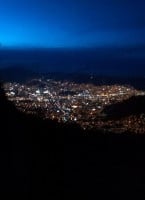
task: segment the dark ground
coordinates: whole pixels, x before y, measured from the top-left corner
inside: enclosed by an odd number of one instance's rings
[[[0,89],[0,119],[1,123],[0,140],[0,164],[0,194],[8,195],[12,198],[17,196],[22,197],[56,199],[93,199],[145,199],[145,136],[104,134],[100,132],[89,132],[88,135],[75,125],[68,125],[58,124],[52,121],[42,121],[39,117],[23,114],[16,110],[13,104],[7,101],[7,100],[2,89]]]

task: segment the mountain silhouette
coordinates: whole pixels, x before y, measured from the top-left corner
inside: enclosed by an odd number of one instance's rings
[[[5,82],[24,82],[33,78],[34,78],[38,77],[38,73],[33,72],[32,70],[26,69],[25,68],[23,65],[14,64],[16,65],[9,67],[5,68],[1,68],[0,71],[0,80],[3,80]]]
[[[104,134],[99,131],[84,131],[78,126],[74,124],[58,124],[57,122],[49,120],[42,120],[39,116],[35,116],[22,113],[16,109],[12,102],[8,101],[1,85],[0,90],[0,149],[1,147],[0,156],[0,186],[0,193],[6,195],[12,198],[17,196],[21,197],[30,198],[67,199],[73,199],[76,197],[83,199],[105,199],[109,198],[120,199],[144,199],[145,171],[145,136],[141,136],[125,134],[124,135]]]
[[[134,96],[130,98],[121,102],[107,106],[105,107],[103,111],[107,116],[107,118],[112,119],[117,119],[127,117],[131,115],[138,115],[144,113],[145,113],[145,96]]]

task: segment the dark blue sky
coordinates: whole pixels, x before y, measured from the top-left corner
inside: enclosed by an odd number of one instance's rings
[[[96,47],[105,46],[124,46],[145,44],[145,0],[0,0],[0,42],[5,46],[29,46],[56,47],[87,47],[98,46]]]

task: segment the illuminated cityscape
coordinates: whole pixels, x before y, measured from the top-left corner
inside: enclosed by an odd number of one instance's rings
[[[145,130],[145,119],[144,115],[138,116],[131,116],[124,118],[120,120],[104,120],[106,115],[103,111],[106,106],[120,102],[121,102],[133,96],[144,95],[145,92],[137,90],[130,86],[124,85],[106,85],[98,86],[91,84],[78,84],[73,82],[65,81],[57,81],[50,79],[38,78],[40,79],[33,79],[25,84],[15,83],[5,83],[4,87],[8,98],[15,103],[16,107],[20,110],[24,112],[33,114],[37,114],[45,119],[51,119],[56,120],[59,122],[67,123],[67,122],[79,124],[83,129],[98,129],[105,130],[118,133],[121,133],[129,130],[136,133],[143,133]],[[139,125],[142,124],[142,126]]]

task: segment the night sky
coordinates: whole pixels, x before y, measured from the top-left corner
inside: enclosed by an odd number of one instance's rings
[[[145,45],[145,0],[0,0],[0,43],[4,46],[16,46],[23,47],[27,46],[34,47],[47,47],[51,48],[64,47],[74,48],[83,47],[118,46]]]

